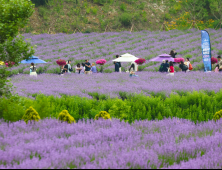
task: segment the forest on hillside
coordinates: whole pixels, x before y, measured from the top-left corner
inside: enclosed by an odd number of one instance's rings
[[[31,18],[26,28],[19,30],[23,33],[56,33],[60,32],[67,33],[81,32],[85,33],[96,32],[105,32],[126,31],[157,30],[188,29],[192,28],[203,29],[211,28],[218,29],[222,27],[222,0],[141,0],[31,0],[35,5],[35,12]]]

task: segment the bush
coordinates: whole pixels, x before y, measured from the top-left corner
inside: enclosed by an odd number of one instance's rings
[[[110,119],[111,120],[110,114],[105,111],[100,111],[95,117],[94,119],[97,120],[100,118],[102,118],[106,120],[106,119]]]
[[[123,3],[120,5],[120,9],[125,12],[126,10],[126,4]]]
[[[59,114],[58,119],[62,121],[62,122],[67,121],[65,122],[72,124],[70,123],[75,123],[75,119],[69,114],[67,110],[64,110]]]
[[[31,0],[32,2],[33,3],[34,3],[36,7],[42,5],[47,5],[48,1],[49,0]]]
[[[122,24],[122,25],[126,26],[130,26],[131,24],[132,17],[131,14],[125,13],[123,13],[120,17],[119,19]]]
[[[217,112],[216,112],[213,118],[215,121],[219,120],[222,116],[222,110],[221,110]]]
[[[8,121],[17,121],[21,120],[23,115],[27,109],[31,106],[38,112],[41,119],[49,117],[58,118],[60,111],[67,110],[72,117],[77,121],[81,119],[94,119],[96,114],[101,111],[105,111],[109,113],[111,117],[127,120],[130,123],[136,120],[151,120],[173,117],[188,119],[194,122],[212,120],[214,117],[214,113],[221,109],[222,101],[222,90],[216,93],[212,92],[192,92],[174,91],[178,94],[172,94],[168,97],[163,93],[154,93],[148,92],[151,96],[151,97],[140,94],[130,94],[126,92],[119,92],[119,98],[111,98],[103,94],[93,93],[89,93],[94,99],[83,98],[76,96],[68,96],[60,94],[63,97],[46,96],[42,94],[32,96],[37,98],[36,99],[24,98],[26,97],[13,96],[9,98],[0,98],[0,117]]]
[[[93,0],[93,2],[100,5],[104,5],[107,1],[107,0]],[[108,0],[109,3],[110,0]]]
[[[94,15],[96,15],[98,10],[96,9],[98,8],[92,8],[91,10]]]
[[[37,111],[31,106],[26,110],[26,112],[22,118],[27,124],[28,122],[29,121],[36,121],[40,120],[40,117]]]
[[[113,105],[110,109],[109,112],[112,117],[118,118],[122,120],[123,119],[127,119],[128,116],[127,115],[129,114],[131,106],[127,105],[127,103],[119,99],[116,99]]]

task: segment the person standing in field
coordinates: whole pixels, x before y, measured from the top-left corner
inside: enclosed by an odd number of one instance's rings
[[[169,66],[168,60],[166,60],[165,64],[163,66],[163,72],[168,72]]]
[[[86,64],[82,63],[82,68],[81,66],[82,69],[80,73],[81,74],[85,74],[85,65]]]
[[[119,63],[118,62],[114,62],[115,66],[115,72],[119,72]]]
[[[118,62],[119,66],[119,72],[121,72],[121,62]],[[116,58],[119,58],[121,56],[117,55],[116,54]]]
[[[71,73],[73,70],[71,64],[71,60],[68,60],[68,73]]]
[[[85,63],[85,74],[90,74],[91,66],[91,65],[86,58]]]
[[[184,63],[187,67],[188,68],[187,71],[191,71],[189,70],[190,64],[189,58],[186,58],[186,62]]]
[[[93,73],[97,73],[97,69],[94,62],[93,64],[92,62],[92,66],[91,71]]]
[[[165,60],[163,60],[161,66],[160,64],[159,72],[163,72],[164,64],[165,64]]]
[[[190,59],[188,58],[186,58],[186,65],[188,68],[187,72],[188,71],[191,71],[193,68],[191,62],[190,64]]]
[[[31,77],[32,76],[36,76],[37,78],[37,74],[36,72],[37,70],[35,65],[34,67],[34,63],[31,63],[30,72]]]
[[[82,69],[80,66],[80,63],[78,63],[75,69],[75,73],[77,74],[81,74],[80,73]]]
[[[171,55],[171,57],[176,58],[177,52],[173,50],[171,50],[169,55]]]
[[[188,69],[187,64],[186,66],[182,60],[179,65],[180,71],[182,71],[186,72]]]
[[[173,63],[174,62],[170,61],[169,66],[169,75],[174,76],[174,68]]]
[[[218,56],[217,59],[218,59],[218,63],[216,67],[218,67],[220,73],[221,71],[222,73],[222,63],[221,56]]]

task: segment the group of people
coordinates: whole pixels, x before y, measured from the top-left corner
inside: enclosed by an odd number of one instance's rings
[[[159,72],[165,72],[167,73],[168,71],[169,75],[174,75],[174,63],[172,61],[168,62],[168,60],[163,60],[162,64],[160,65]],[[186,62],[180,61],[179,66],[179,71],[187,72],[192,70],[193,68],[190,62],[190,59],[188,58],[186,58]]]
[[[166,72],[170,73],[167,75],[174,75],[174,66],[175,62],[170,61],[170,62],[167,60],[163,60],[161,66],[160,64],[159,72],[165,72],[168,73]],[[179,71],[188,72],[186,71],[191,71],[193,68],[190,62],[190,59],[188,58],[187,57],[185,62],[181,61],[180,60],[179,67]],[[171,50],[169,55],[173,58],[176,58],[177,52],[173,50]]]
[[[134,62],[132,62],[129,69],[129,76],[131,77],[135,77],[133,76],[138,77],[138,75],[136,75],[136,71],[138,71],[138,67],[136,63]],[[114,62],[115,68],[115,72],[121,72],[121,62]],[[116,58],[118,58],[122,56],[116,55]]]
[[[80,64],[79,62],[75,68],[75,73],[78,74],[89,74],[96,73],[98,72],[96,67],[94,62],[93,64],[92,62],[92,66],[87,59],[86,61],[85,59],[85,63]],[[68,73],[74,72],[73,71],[71,64],[71,60],[68,60],[67,64],[66,65],[62,67],[61,72],[61,74]]]
[[[85,63],[80,64],[79,62],[75,68],[75,73],[78,74],[87,74],[98,73],[98,71],[95,65],[95,63],[90,64],[88,60],[85,60]],[[163,60],[162,64],[160,65],[159,72],[163,72],[170,73],[167,75],[174,75],[174,65],[175,63],[171,61],[170,62],[167,60]],[[185,72],[187,72],[193,69],[192,65],[191,65],[189,57],[188,59],[187,57],[185,62],[181,61],[179,64],[179,70]],[[68,61],[65,66],[62,67],[60,75],[61,74],[74,72],[73,71],[71,64],[71,60],[68,60]],[[130,67],[129,69],[129,73],[130,77],[136,76],[137,77],[139,75],[136,75],[136,71],[138,71],[138,65],[134,62],[132,62]],[[218,59],[218,63],[216,66],[215,72],[222,72],[222,63],[221,56],[218,56],[217,59]],[[37,76],[36,70],[37,72],[36,66],[33,64],[35,63],[31,63],[30,71],[30,75],[35,76]],[[115,72],[121,72],[121,62],[114,62],[115,68]],[[170,54],[174,59],[177,54],[178,53],[173,50],[171,50]],[[116,55],[116,58],[118,58],[122,56]]]

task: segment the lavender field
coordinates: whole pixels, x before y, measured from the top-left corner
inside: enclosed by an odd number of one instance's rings
[[[193,168],[197,169],[201,168],[222,168],[222,136],[221,132],[222,128],[222,119],[216,123],[212,120],[204,123],[195,124],[186,120],[174,118],[160,121],[141,121],[130,124],[116,120],[99,120],[97,121],[87,120],[87,122],[79,122],[75,124],[62,123],[55,119],[47,119],[31,124],[26,125],[25,122],[17,122],[8,124],[3,121],[0,122],[0,168],[22,168],[34,169],[37,168],[92,168],[157,168],[167,168],[172,169],[184,168],[188,169]]]
[[[61,96],[62,94],[69,95],[77,95],[81,97],[86,97],[91,98],[88,93],[98,92],[100,94],[104,94],[108,95],[112,98],[115,97],[119,97],[119,92],[138,93],[142,92],[146,95],[162,92],[168,95],[172,92],[177,93],[178,91],[191,92],[194,90],[197,91],[201,91],[201,90],[218,92],[222,86],[222,74],[218,73],[206,73],[199,71],[195,72],[181,73],[182,72],[175,73],[175,76],[168,76],[164,73],[150,72],[138,72],[139,77],[129,77],[129,74],[125,73],[109,73],[105,74],[101,73],[89,75],[84,75],[74,74],[66,75],[62,76],[54,74],[40,74],[37,78],[28,76],[30,75],[17,75],[12,77],[12,82],[15,88],[16,86],[15,92],[22,96],[28,96],[33,94],[42,93],[48,95]]]
[[[57,59],[73,60],[73,64],[84,61],[85,59],[89,59],[90,63],[95,63],[97,59],[106,59],[107,61],[104,67],[104,70],[114,71],[113,60],[116,54],[130,53],[140,58],[144,58],[148,60],[157,56],[163,53],[169,54],[170,50],[175,49],[178,53],[177,57],[190,57],[195,71],[203,68],[201,46],[201,36],[200,31],[193,29],[185,31],[172,30],[167,32],[153,32],[145,31],[129,33],[131,32],[121,32],[97,33],[83,34],[79,33],[73,34],[57,34],[53,35],[45,34],[38,35],[24,34],[25,39],[31,38],[32,45],[37,45],[37,47],[35,55],[48,62],[47,64],[38,64],[38,68],[40,72],[51,73],[58,73],[59,69],[56,63]],[[222,30],[209,30],[211,38],[212,50],[212,55],[216,56],[220,49],[222,51]],[[13,74],[22,73],[29,73],[28,65],[21,64],[20,66],[11,68]],[[160,63],[148,62],[144,66],[144,71],[154,71],[158,69]],[[123,64],[123,67],[126,68],[127,64]]]

